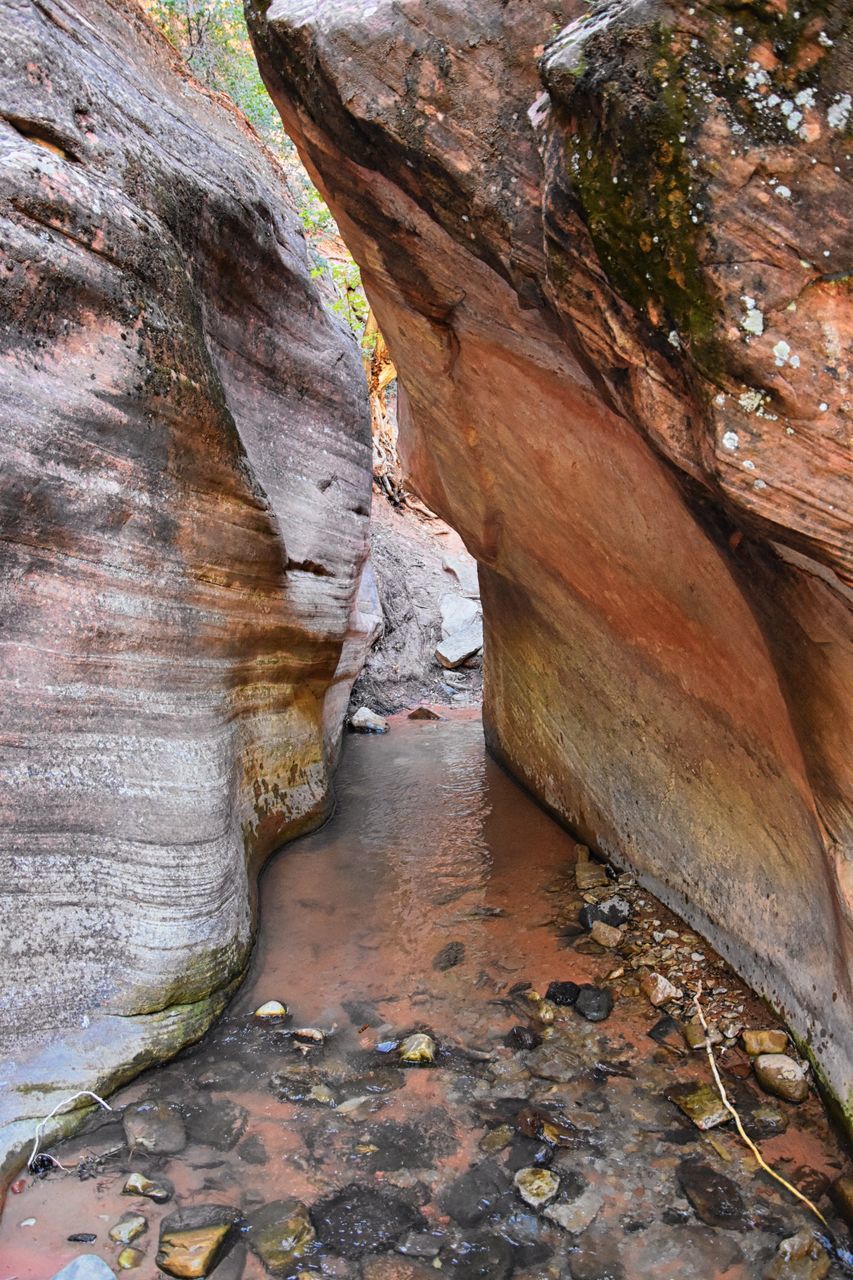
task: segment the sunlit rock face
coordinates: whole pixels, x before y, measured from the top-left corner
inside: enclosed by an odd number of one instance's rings
[[[0,121],[2,249],[0,571],[3,612],[0,640],[0,954],[3,1151],[15,1147],[63,1091],[105,1083],[201,1033],[246,965],[253,930],[255,873],[270,850],[324,817],[345,702],[371,625],[369,592],[358,599],[371,497],[369,427],[358,351],[318,302],[281,171],[236,113],[188,79],[177,56],[131,5],[19,0],[5,8]]]
[[[851,313],[845,274],[850,239],[848,98],[843,84],[844,6],[752,6],[564,3],[349,3],[278,0],[250,11],[260,62],[287,125],[340,221],[401,375],[401,444],[420,494],[460,530],[479,561],[486,620],[486,728],[492,748],[546,804],[598,849],[634,869],[722,950],[807,1040],[833,1093],[850,1111],[853,920],[849,794],[850,634],[847,419]]]

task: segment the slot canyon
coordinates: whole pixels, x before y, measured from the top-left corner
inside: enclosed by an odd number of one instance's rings
[[[592,0],[244,0],[185,0],[7,0],[0,91],[2,347],[0,726],[0,1280],[313,1277],[414,1280],[439,1272],[464,1280],[819,1280],[853,1274],[853,914],[850,464],[851,15],[843,0]]]

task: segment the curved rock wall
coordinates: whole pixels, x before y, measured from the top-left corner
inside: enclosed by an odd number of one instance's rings
[[[353,6],[340,0],[276,0],[248,7],[262,72],[355,257],[401,378],[401,446],[421,496],[460,530],[480,565],[487,643],[486,729],[494,751],[586,841],[633,869],[719,947],[807,1041],[828,1086],[853,1124],[853,867],[850,850],[851,613],[843,573],[849,549],[849,316],[849,100],[842,83],[848,36],[840,0],[788,14],[773,5],[565,4],[486,0],[474,8],[433,0]]]
[[[270,850],[324,817],[343,713],[370,626],[369,600],[356,600],[366,549],[371,483],[369,422],[358,351],[319,303],[279,167],[236,113],[188,79],[177,56],[134,7],[96,0],[15,0],[5,8],[0,94],[2,272],[0,500],[0,823],[0,1040],[3,1152],[15,1150],[59,1097],[81,1087],[102,1087],[200,1034],[243,972],[252,942],[255,873]]]

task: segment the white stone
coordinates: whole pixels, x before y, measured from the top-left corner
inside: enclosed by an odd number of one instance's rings
[[[447,594],[441,597],[439,604],[441,615],[441,636],[445,639],[469,626],[480,618],[480,607],[477,601],[467,596],[455,594]]]
[[[590,1187],[577,1199],[569,1203],[559,1203],[545,1208],[543,1216],[554,1222],[566,1231],[577,1234],[585,1230],[595,1219],[603,1203],[603,1197],[601,1193]]]
[[[354,732],[369,733],[386,733],[389,727],[387,721],[364,705],[357,710],[350,719],[350,726]]]
[[[285,1005],[279,1001],[275,1000],[271,1000],[264,1003],[254,1011],[254,1016],[261,1019],[272,1019],[285,1017],[287,1014],[287,1009]]]
[[[462,665],[466,660],[479,652],[483,645],[483,632],[482,621],[478,619],[467,627],[442,640],[435,650],[435,658],[440,665],[447,669],[454,669]]]
[[[473,599],[480,599],[480,592],[476,561],[466,554],[455,556],[445,556],[443,562],[443,568],[454,575],[459,582],[462,594]]]

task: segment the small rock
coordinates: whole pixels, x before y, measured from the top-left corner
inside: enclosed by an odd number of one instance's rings
[[[685,1085],[676,1086],[669,1091],[667,1096],[693,1123],[699,1129],[704,1131],[728,1121],[732,1118],[721,1101],[716,1091],[709,1085],[704,1084],[699,1086]]]
[[[146,1256],[144,1252],[129,1245],[120,1251],[116,1260],[119,1270],[128,1270],[133,1269],[141,1265]]]
[[[748,1226],[743,1199],[737,1185],[725,1175],[716,1171],[709,1165],[699,1159],[690,1159],[682,1162],[677,1171],[677,1177],[681,1188],[700,1220],[710,1226],[743,1230]]]
[[[123,1118],[123,1127],[127,1143],[131,1151],[139,1150],[156,1155],[177,1154],[185,1148],[187,1140],[186,1130],[180,1109],[176,1105],[160,1102],[146,1101],[126,1109]]]
[[[515,1025],[509,1032],[505,1038],[505,1043],[509,1048],[519,1051],[525,1051],[534,1049],[542,1043],[542,1037],[528,1027],[521,1025]]]
[[[434,957],[432,964],[433,969],[437,971],[446,971],[462,962],[465,956],[465,944],[459,941],[452,941],[445,945]]]
[[[96,1233],[92,1232],[80,1232],[71,1234],[67,1238],[68,1243],[92,1243],[96,1241],[97,1237]]]
[[[141,1196],[149,1199],[158,1204],[166,1203],[172,1196],[173,1192],[171,1186],[162,1181],[153,1181],[140,1172],[131,1172],[123,1187],[122,1194],[131,1196]]]
[[[543,1025],[548,1026],[553,1024],[556,1017],[557,1008],[550,1000],[544,999],[539,1001],[536,1007],[536,1015],[538,1019]]]
[[[269,1000],[264,1003],[254,1011],[254,1017],[264,1020],[274,1020],[286,1018],[288,1015],[287,1007],[281,1002],[277,1000]]]
[[[596,903],[588,905],[582,908],[579,914],[579,923],[589,931],[597,920],[615,928],[628,922],[631,914],[631,907],[629,901],[620,895],[614,895]]]
[[[699,1019],[695,1017],[683,1027],[684,1038],[689,1048],[694,1049],[704,1049],[706,1040],[706,1033]],[[714,1026],[709,1024],[708,1037],[712,1045],[720,1043],[723,1038]]]
[[[366,733],[383,734],[389,731],[389,726],[387,720],[373,712],[367,706],[362,706],[352,716],[349,721],[350,730],[357,733]]]
[[[509,1188],[509,1180],[504,1170],[489,1163],[484,1163],[472,1167],[455,1179],[446,1187],[439,1200],[439,1207],[463,1227],[476,1226],[496,1210]]]
[[[320,1242],[331,1252],[347,1259],[356,1260],[365,1254],[386,1252],[393,1248],[397,1240],[413,1231],[421,1231],[427,1226],[420,1213],[406,1200],[401,1197],[369,1187],[352,1184],[312,1207],[312,1217]]]
[[[477,600],[455,594],[446,594],[439,599],[439,608],[441,615],[441,638],[445,639],[476,622],[480,617],[480,606]]]
[[[506,1123],[486,1133],[477,1146],[483,1153],[494,1154],[504,1149],[512,1142],[514,1134],[512,1128]]]
[[[248,1245],[272,1275],[292,1275],[295,1264],[311,1250],[317,1237],[306,1206],[295,1198],[268,1203],[251,1215],[248,1221]]]
[[[546,1000],[560,1007],[574,1006],[580,990],[579,985],[571,981],[561,982],[556,981],[550,983],[546,992]]]
[[[330,1088],[325,1083],[319,1083],[312,1086],[308,1092],[306,1097],[306,1101],[314,1102],[326,1106],[335,1106],[338,1100],[336,1096]]]
[[[853,1230],[853,1175],[842,1175],[831,1184],[829,1191],[830,1197],[837,1210],[849,1227]]]
[[[582,1233],[595,1219],[603,1203],[603,1195],[593,1188],[589,1188],[576,1199],[568,1203],[560,1202],[548,1206],[544,1211],[544,1216],[565,1230],[574,1234]]]
[[[229,1250],[236,1237],[235,1225],[240,1217],[238,1211],[227,1206],[207,1205],[181,1210],[164,1219],[161,1224],[156,1266],[162,1271],[178,1280],[198,1280],[208,1275]]]
[[[415,1033],[408,1036],[401,1042],[398,1052],[400,1060],[404,1063],[411,1065],[428,1065],[434,1062],[436,1047],[435,1041],[426,1033]]]
[[[822,1280],[829,1274],[830,1261],[825,1249],[810,1231],[804,1230],[782,1241],[778,1247],[775,1257],[764,1274],[764,1280]]]
[[[591,1022],[598,1022],[608,1018],[613,1008],[613,998],[609,988],[601,988],[591,985],[582,985],[573,1008],[587,1020]]]
[[[754,1057],[764,1054],[784,1054],[788,1046],[788,1036],[783,1030],[756,1030],[744,1029],[740,1035],[746,1052],[749,1056]]]
[[[793,1103],[801,1102],[808,1097],[809,1087],[805,1072],[798,1062],[784,1054],[761,1054],[753,1059],[753,1068],[757,1081],[767,1092]]]
[[[124,1214],[115,1225],[109,1229],[108,1236],[113,1242],[126,1245],[130,1244],[148,1230],[148,1221],[143,1215],[131,1212]]]
[[[483,646],[483,629],[482,620],[478,618],[467,626],[441,640],[435,650],[435,659],[443,668],[452,670],[460,667],[466,660],[479,652]]]
[[[105,1261],[95,1255],[80,1255],[67,1264],[53,1276],[51,1280],[115,1280],[114,1272],[110,1268]]]
[[[681,997],[682,992],[660,973],[646,973],[641,979],[640,985],[643,992],[653,1006],[658,1007],[670,1001]]]
[[[594,941],[609,949],[617,947],[622,941],[622,931],[618,928],[610,925],[597,918],[592,924],[591,935]]]
[[[589,856],[589,849],[585,846],[579,844],[576,848],[578,859],[575,868],[575,875],[577,888],[582,891],[609,884],[609,878],[605,868],[600,864],[591,860]]]
[[[540,1208],[553,1200],[559,1191],[560,1178],[549,1169],[531,1166],[519,1170],[514,1177],[514,1183],[522,1199],[533,1208]]]
[[[438,721],[443,718],[430,708],[425,706],[421,706],[408,713],[408,719],[422,721]]]

